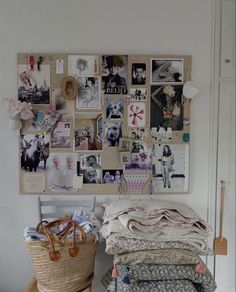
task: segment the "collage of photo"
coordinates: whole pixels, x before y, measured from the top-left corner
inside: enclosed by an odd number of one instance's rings
[[[183,103],[183,86],[185,78],[185,58],[167,58],[139,57],[124,55],[79,55],[63,55],[58,59],[51,61],[43,57],[39,69],[24,63],[19,63],[17,71],[18,77],[18,99],[22,102],[32,103],[34,118],[25,126],[21,128],[20,149],[21,174],[34,173],[45,174],[45,179],[46,187],[40,186],[48,192],[77,193],[76,176],[81,177],[82,183],[86,185],[99,184],[100,189],[104,185],[113,185],[117,188],[126,175],[140,175],[149,174],[153,176],[156,193],[187,192],[188,186],[189,144],[182,141],[154,139],[156,133],[163,131],[172,135],[174,130],[178,137],[182,137],[185,127],[184,122],[186,118]],[[64,94],[62,86],[62,73],[67,63],[67,74],[74,80],[77,87],[77,95],[72,101]],[[52,61],[57,64],[56,72],[53,72]],[[67,91],[71,91],[69,83]]]

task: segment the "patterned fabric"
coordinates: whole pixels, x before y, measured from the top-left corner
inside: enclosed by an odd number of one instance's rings
[[[143,264],[171,264],[175,265],[179,264],[183,265],[190,264],[197,264],[202,261],[201,260],[196,254],[195,252],[189,250],[173,249],[163,249],[161,250],[139,251],[128,253],[114,255],[114,264],[128,265]]]
[[[120,278],[117,282],[117,284],[115,280],[109,286],[107,290],[107,291],[116,292],[196,292],[198,291],[194,286],[192,282],[187,280],[175,280],[157,281],[153,281],[141,282],[133,283],[129,285],[125,284]]]
[[[129,267],[118,265],[116,267],[120,275],[118,281],[122,280],[127,286],[132,285],[140,285],[140,282],[166,281],[186,280],[191,281],[197,291],[202,292],[214,292],[216,289],[216,284],[214,279],[209,270],[206,267],[205,273],[198,273],[195,269],[195,265],[154,265],[156,264],[148,265],[142,264],[138,265],[129,266]],[[134,290],[123,290],[125,291],[136,291]],[[172,290],[165,290],[168,291],[174,291]],[[121,292],[122,290],[117,290]]]
[[[179,249],[190,250],[200,255],[208,255],[213,254],[211,250],[207,248],[202,249],[184,242],[173,241],[163,242],[154,241],[142,239],[142,240],[137,239],[133,238],[125,238],[120,236],[114,235],[110,236],[106,239],[106,253],[110,254],[111,255],[130,252],[136,251],[147,250],[170,249]]]

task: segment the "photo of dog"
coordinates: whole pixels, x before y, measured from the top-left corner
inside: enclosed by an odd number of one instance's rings
[[[120,122],[107,122],[105,126],[105,140],[106,146],[111,147],[119,146],[119,140],[122,136],[122,126]]]

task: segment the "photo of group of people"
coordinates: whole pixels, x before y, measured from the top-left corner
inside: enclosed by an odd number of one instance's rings
[[[127,171],[150,171],[152,167],[152,149],[148,147],[149,146],[145,143],[143,143],[138,141],[132,143],[132,147],[130,157],[130,161],[127,163],[125,163],[124,168]]]
[[[189,112],[184,106],[183,100],[183,86],[187,75],[186,70],[189,66],[184,58],[140,56],[116,55],[95,55],[65,54],[55,59],[43,58],[40,67],[19,63],[17,68],[18,88],[18,100],[32,103],[34,113],[34,117],[22,132],[20,140],[21,146],[21,173],[39,173],[45,175],[46,192],[60,193],[77,192],[75,185],[77,176],[81,176],[81,182],[87,185],[91,184],[108,185],[103,189],[114,188],[121,183],[125,175],[144,174],[152,175],[154,188],[156,193],[188,192],[188,186],[189,144],[183,138],[183,133],[190,131],[184,123]],[[70,100],[63,90],[62,79],[67,75],[75,79],[76,93],[75,98]],[[161,133],[160,129],[171,135],[171,139],[152,139],[152,132]],[[43,123],[46,117],[57,118],[51,128],[43,128]],[[60,67],[61,73],[55,69],[53,62],[61,60]]]

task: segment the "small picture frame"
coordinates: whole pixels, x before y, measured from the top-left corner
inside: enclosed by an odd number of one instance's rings
[[[61,84],[61,88],[63,96],[65,96],[66,99],[70,100],[74,100],[76,97],[78,93],[78,86],[77,82],[75,78],[71,76],[66,76],[68,77],[64,77]]]
[[[128,138],[120,138],[119,143],[119,151],[122,152],[130,152],[132,148],[132,140]]]
[[[129,152],[120,152],[120,160],[121,164],[128,163],[132,162],[131,161],[131,153]]]

